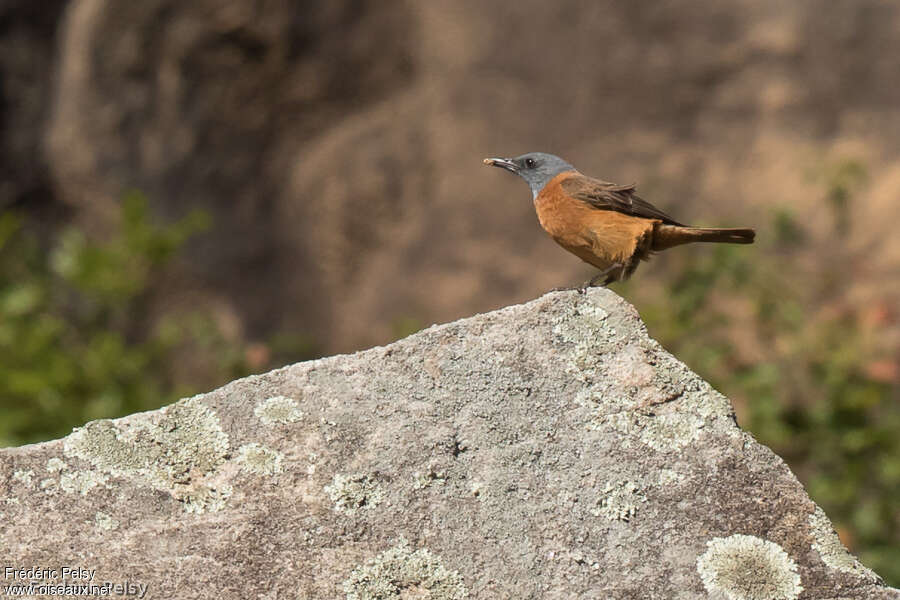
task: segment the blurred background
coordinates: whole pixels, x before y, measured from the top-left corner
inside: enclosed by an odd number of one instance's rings
[[[891,584],[900,585],[900,156],[900,5],[875,0],[587,1],[440,1],[146,0],[0,0],[0,446],[60,437],[85,421],[150,409],[248,374],[306,359],[383,344],[427,326],[535,298],[551,288],[583,282],[593,270],[556,246],[539,228],[525,183],[480,161],[538,150],[559,154],[588,174],[623,183],[639,182],[638,192],[680,220],[697,225],[754,226],[759,240],[753,247],[691,246],[671,251],[642,266],[632,282],[611,286],[637,306],[654,337],[734,401],[740,424],[784,458],[831,517],[847,545]]]

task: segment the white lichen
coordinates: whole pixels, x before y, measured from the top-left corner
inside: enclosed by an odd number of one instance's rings
[[[352,515],[361,510],[367,510],[373,508],[383,500],[384,493],[375,478],[366,474],[356,473],[354,474],[336,474],[333,479],[332,484],[325,486],[324,491],[328,494],[334,505],[334,511]]]
[[[268,425],[293,423],[298,421],[304,416],[295,400],[282,396],[275,396],[264,400],[257,405],[254,410],[254,414],[258,417],[263,424]]]
[[[679,411],[646,418],[644,425],[640,432],[639,437],[644,444],[658,451],[679,450],[698,438],[705,424],[703,420],[696,415]]]
[[[225,484],[214,487],[210,486],[202,486],[194,489],[181,495],[180,499],[183,503],[186,512],[195,514],[220,511],[226,506],[228,499],[233,495],[233,488],[229,485]]]
[[[579,381],[586,384],[591,384],[601,378],[602,358],[598,342],[592,339],[575,340],[569,356],[565,369],[567,373],[573,376]]]
[[[107,530],[116,530],[119,526],[119,521],[105,513],[99,511],[95,513],[95,523],[99,528]]]
[[[283,472],[283,462],[284,456],[280,453],[257,443],[251,443],[241,446],[238,450],[237,462],[241,464],[243,470],[260,475],[269,475]]]
[[[97,486],[105,485],[108,479],[107,475],[93,471],[75,471],[62,474],[59,480],[59,488],[63,491],[70,494],[77,493],[85,495]]]
[[[620,433],[635,437],[645,445],[662,452],[679,450],[699,438],[705,426],[705,421],[697,415],[679,410],[678,412],[671,412],[655,415],[649,415],[635,411],[620,412],[611,414],[596,414],[589,423],[590,428],[599,430],[612,429]],[[630,444],[627,437],[622,440],[626,447]]]
[[[64,461],[57,457],[53,457],[48,460],[46,464],[46,471],[52,473],[57,473],[67,469],[68,465]]]
[[[27,487],[32,487],[33,483],[34,471],[32,470],[18,470],[13,473],[13,480],[17,481]]]
[[[441,559],[426,549],[412,551],[406,540],[401,539],[398,545],[380,554],[366,564],[353,570],[348,579],[343,582],[343,587],[347,600],[384,600],[410,598],[429,598],[433,600],[462,600],[468,597],[468,592],[458,571],[448,570],[442,563]]]
[[[442,471],[436,471],[433,469],[428,469],[425,473],[417,472],[413,473],[413,489],[418,490],[423,489],[429,486],[434,482],[444,482],[448,476]]]
[[[666,487],[683,482],[685,478],[683,474],[671,469],[663,468],[658,471],[655,478],[655,485],[662,487]]]
[[[566,371],[585,383],[591,383],[600,376],[598,369],[602,362],[603,349],[610,335],[614,333],[606,324],[608,313],[588,298],[569,311],[559,314],[554,321],[553,332],[557,340],[569,346],[568,361]]]
[[[630,481],[608,482],[602,491],[598,507],[590,511],[595,516],[603,516],[612,521],[619,520],[627,522],[637,514],[639,504],[648,501],[636,484]]]
[[[844,546],[825,513],[820,507],[816,506],[815,511],[807,517],[813,540],[811,547],[818,552],[823,562],[830,568],[862,577],[871,581],[879,581],[879,577],[872,571],[861,564]]]
[[[750,535],[735,534],[726,538],[715,538],[707,542],[707,549],[697,560],[697,570],[704,585],[709,593],[720,593],[730,600],[795,600],[803,590],[796,564],[778,544]]]

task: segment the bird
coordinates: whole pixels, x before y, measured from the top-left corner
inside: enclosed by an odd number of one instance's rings
[[[687,243],[702,242],[752,244],[756,233],[752,228],[703,228],[684,225],[636,194],[636,184],[617,184],[584,175],[561,157],[541,152],[532,152],[513,158],[484,158],[486,165],[502,168],[523,178],[530,186],[538,219],[543,229],[562,247],[600,271],[579,289],[628,280],[642,260],[648,260],[652,253]]]

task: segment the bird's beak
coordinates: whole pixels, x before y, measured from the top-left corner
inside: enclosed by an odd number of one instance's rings
[[[502,158],[485,158],[483,162],[487,165],[491,166],[500,167],[505,169],[514,173],[518,173],[518,168],[516,164],[510,159]]]

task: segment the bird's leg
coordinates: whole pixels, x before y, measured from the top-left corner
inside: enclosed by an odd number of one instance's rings
[[[601,279],[607,277],[616,270],[624,267],[624,265],[620,263],[614,263],[613,265],[601,271],[584,284],[580,289],[583,293],[588,287],[593,287],[597,286]],[[607,279],[603,284],[604,287],[613,281]]]
[[[608,276],[617,269],[622,268],[624,265],[620,263],[616,263],[611,266],[601,271],[589,280],[580,285],[574,286],[552,288],[550,292],[571,291],[577,291],[583,294],[587,288],[597,286],[600,280]],[[602,285],[606,285],[613,281],[607,281]]]

